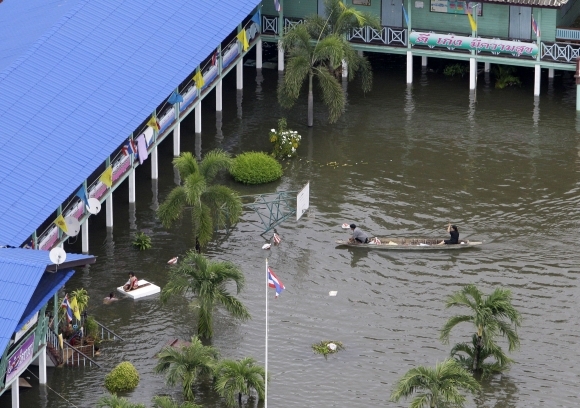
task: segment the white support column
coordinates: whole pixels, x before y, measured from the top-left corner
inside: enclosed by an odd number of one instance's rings
[[[407,84],[411,84],[413,81],[413,58],[412,51],[407,51],[407,80],[406,78]]]
[[[554,71],[556,71],[552,68],[549,68],[548,71],[548,77],[550,78],[554,78]]]
[[[17,377],[12,383],[11,388],[12,388],[11,392],[12,402],[12,408],[19,408],[19,380]]]
[[[347,63],[343,58],[342,63],[342,78],[348,78],[348,65]]]
[[[283,47],[282,49],[279,42],[278,45],[278,71],[284,71],[284,52]]]
[[[135,177],[135,170],[136,169],[132,168],[128,176],[129,194],[129,203],[134,203],[136,202],[136,198]]]
[[[428,57],[426,56],[422,56],[421,59],[421,63],[422,67],[427,67]]]
[[[154,179],[158,179],[158,148],[159,147],[155,146],[152,151],[150,156],[151,164],[151,178]]]
[[[39,368],[39,384],[46,384],[47,382],[46,357],[47,359],[46,352],[46,346],[42,346],[42,350],[39,355],[39,361],[38,359]]]
[[[539,64],[535,64],[534,87],[534,96],[539,96],[540,94],[540,88],[541,72],[541,68]]]
[[[180,154],[180,121],[178,121],[173,131],[173,153],[174,157],[178,157]]]
[[[221,112],[223,108],[222,107],[222,79],[219,79],[217,84],[216,85],[215,89],[216,95],[216,111]]]
[[[112,227],[113,225],[113,197],[112,192],[107,198],[105,201],[106,203],[106,227]]]
[[[194,112],[195,118],[194,117],[195,123],[195,133],[201,133],[202,126],[201,119],[202,121],[201,112],[201,107],[202,101],[200,100],[195,108],[195,114]]]
[[[258,69],[262,69],[262,41],[261,37],[257,40],[256,44],[255,49],[256,47],[256,68]]]
[[[89,251],[89,221],[87,218],[84,223],[83,223],[81,227],[82,241],[82,253],[86,255]]]
[[[243,57],[242,59],[241,57],[236,66],[236,89],[239,90],[243,89]]]
[[[490,72],[490,64],[489,62],[485,62],[484,65],[484,72]]]
[[[469,89],[471,90],[475,90],[476,88],[477,67],[477,63],[475,58],[470,58],[470,71],[469,69],[470,80]]]
[[[364,51],[362,50],[358,50],[357,52],[360,57],[363,57],[364,55]]]

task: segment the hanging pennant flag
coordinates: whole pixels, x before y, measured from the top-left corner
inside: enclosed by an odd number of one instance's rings
[[[80,312],[77,301],[76,297],[72,297],[72,298],[69,303],[73,313],[76,319],[80,321],[81,317]]]
[[[175,91],[173,91],[168,100],[168,103],[174,105],[177,103],[183,102],[183,98],[182,95]]]
[[[541,36],[540,31],[540,29],[532,13],[531,18],[532,30],[533,30],[537,38]]]
[[[88,199],[85,186],[84,185],[77,191],[76,196],[78,197],[83,201],[86,206],[88,206]]]
[[[254,21],[259,27],[260,25],[260,19],[261,21],[260,14],[260,10],[259,10],[252,16],[251,21]]]
[[[153,114],[147,123],[147,125],[155,130],[159,131],[160,127],[159,123],[157,119]]]
[[[69,323],[72,321],[73,313],[73,312],[68,299],[68,295],[65,295],[65,297],[62,302],[60,307],[66,309],[66,316]]]
[[[237,35],[237,39],[239,40],[242,45],[243,50],[244,52],[248,50],[249,46],[249,44],[247,38],[245,29],[242,29]]]
[[[212,58],[211,62],[212,66],[216,66],[217,64],[217,54],[215,51],[213,55],[212,54]]]
[[[477,31],[477,26],[475,21],[473,17],[469,11],[468,14],[467,12],[468,17],[472,30],[473,31]]]
[[[139,158],[140,164],[144,164],[143,163],[148,157],[147,142],[144,134],[138,136],[137,141],[138,150],[139,154]]]
[[[276,11],[279,12],[281,11],[281,6],[279,0],[274,0],[274,3]]]
[[[404,17],[407,27],[409,27],[409,18],[407,12],[403,3],[402,4],[402,8],[404,16]]]
[[[54,222],[66,235],[68,232],[67,226],[63,216],[62,215],[62,214],[57,217],[57,218]]]
[[[202,72],[198,70],[193,77],[193,79],[195,82],[197,89],[201,89],[205,84],[203,76],[201,73]]]
[[[109,188],[112,186],[112,168],[110,165],[102,174],[99,179],[99,180]]]

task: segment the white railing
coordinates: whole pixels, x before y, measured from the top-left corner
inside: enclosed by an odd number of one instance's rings
[[[385,45],[398,46],[407,46],[407,29],[391,27],[382,27],[381,31],[368,26],[360,28],[355,28],[349,33],[347,37],[349,41],[361,41],[365,43],[381,43]]]
[[[570,63],[575,61],[576,59],[580,57],[580,44],[576,45],[559,43],[547,44],[542,42],[541,47],[541,59],[551,59],[555,61],[566,62]]]
[[[571,29],[557,28],[556,31],[556,39],[561,40],[565,40],[580,41],[580,30],[575,29]]]

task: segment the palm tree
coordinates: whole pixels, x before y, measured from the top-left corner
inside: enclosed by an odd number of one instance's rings
[[[354,79],[356,73],[361,73],[363,92],[369,92],[372,86],[372,72],[370,64],[366,58],[358,55],[346,38],[346,34],[351,28],[369,25],[375,27],[379,26],[376,18],[366,13],[362,13],[351,7],[347,7],[339,0],[326,0],[326,5],[329,16],[326,20],[316,16],[307,17],[303,24],[296,25],[285,34],[281,41],[281,46],[288,54],[288,61],[284,78],[278,89],[278,101],[284,107],[289,108],[293,106],[300,94],[304,81],[308,78],[308,127],[313,126],[313,81],[316,77],[321,93],[323,102],[329,110],[329,123],[336,122],[344,110],[346,101],[344,93],[337,77],[342,69],[342,61],[346,62],[349,80]]]
[[[245,285],[245,279],[241,270],[231,262],[217,262],[209,260],[203,255],[191,250],[186,255],[182,263],[171,271],[169,281],[161,293],[161,301],[165,303],[176,294],[180,295],[190,291],[197,296],[198,324],[198,335],[203,338],[211,338],[213,334],[213,328],[212,317],[214,308],[219,304],[223,305],[236,319],[245,320],[250,319],[250,314],[244,305],[227,290],[226,285],[231,282],[235,283],[238,295]]]
[[[469,392],[474,393],[480,389],[480,385],[467,370],[463,369],[454,359],[448,359],[443,362],[437,364],[435,368],[421,366],[409,370],[397,383],[394,390],[391,395],[391,401],[397,402],[402,398],[407,398],[415,395],[410,405],[411,408],[438,408],[451,407],[462,408],[467,398],[459,392],[462,390]]]
[[[236,398],[236,393],[238,397],[238,404],[241,405],[242,401],[242,395],[250,395],[251,389],[255,390],[258,394],[259,399],[264,399],[265,395],[264,387],[265,371],[263,367],[256,366],[253,358],[246,357],[238,361],[230,360],[222,360],[216,368],[215,373],[217,379],[215,384],[215,388],[219,395],[224,397],[228,406],[235,406]]]
[[[228,170],[231,165],[231,159],[228,153],[217,149],[207,153],[199,164],[194,156],[189,152],[185,152],[172,161],[181,176],[182,184],[174,188],[163,203],[158,208],[157,215],[166,228],[171,227],[182,215],[185,209],[191,209],[192,222],[194,235],[202,246],[211,240],[214,230],[233,225],[237,222],[242,212],[242,204],[238,194],[229,188],[222,185],[211,185],[220,170]]]
[[[483,378],[487,377],[493,374],[500,373],[506,369],[513,361],[502,351],[500,347],[496,347],[490,350],[484,347],[477,353],[476,353],[478,337],[475,333],[472,338],[472,344],[464,343],[459,343],[454,346],[450,353],[451,357],[455,358],[460,365],[467,370],[472,371],[474,364],[474,358],[478,357],[479,361],[476,364]],[[491,356],[495,361],[486,364],[485,360]]]
[[[186,401],[181,404],[179,404],[169,397],[167,396],[155,396],[153,399],[153,404],[154,402],[153,408],[202,408],[202,406],[191,402],[190,401]]]
[[[218,351],[214,348],[210,346],[204,346],[198,338],[194,336],[191,340],[191,344],[177,348],[178,347],[165,346],[158,355],[158,362],[155,368],[155,374],[166,373],[166,384],[173,386],[180,382],[182,383],[183,394],[185,399],[190,401],[194,399],[193,386],[198,378],[204,376],[208,376],[212,373],[218,357]]]
[[[97,407],[100,408],[145,408],[145,405],[141,404],[135,404],[131,402],[125,398],[119,397],[115,394],[111,394],[113,395],[104,396],[100,398],[97,402]]]
[[[475,328],[476,340],[474,346],[474,352],[472,360],[472,369],[475,373],[480,370],[480,364],[483,360],[481,354],[492,352],[496,358],[501,358],[497,361],[502,364],[508,362],[497,351],[499,347],[494,340],[500,335],[507,338],[510,352],[516,350],[520,343],[516,330],[521,325],[521,315],[512,305],[511,290],[496,288],[492,294],[486,297],[476,286],[471,284],[466,286],[461,290],[449,296],[446,302],[446,307],[458,306],[468,308],[471,314],[453,316],[446,323],[441,331],[440,339],[447,345],[451,330],[461,322],[470,322]]]

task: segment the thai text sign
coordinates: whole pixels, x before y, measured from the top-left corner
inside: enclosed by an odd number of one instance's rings
[[[8,361],[6,375],[5,384],[9,383],[12,379],[18,375],[22,369],[26,367],[27,365],[32,359],[34,348],[34,341],[35,337],[33,333],[27,340],[26,340],[16,352],[12,355]]]
[[[409,39],[412,45],[423,45],[432,48],[442,48],[468,50],[470,51],[474,50],[478,52],[485,51],[496,53],[511,54],[517,56],[536,56],[538,52],[538,48],[537,44],[495,39],[477,38],[432,33],[416,32],[411,32]]]

